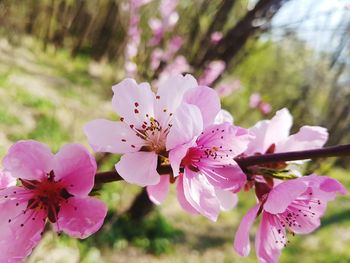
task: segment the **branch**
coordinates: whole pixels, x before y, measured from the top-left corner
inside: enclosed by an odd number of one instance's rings
[[[244,170],[251,166],[272,163],[284,161],[290,161],[312,159],[331,157],[339,157],[350,156],[350,143],[345,145],[341,145],[311,150],[297,151],[277,153],[271,154],[267,154],[255,156],[238,157],[234,159],[240,167]],[[107,172],[101,172],[96,174],[95,180],[95,184],[99,184],[124,180],[116,171],[109,171]],[[170,166],[159,166],[157,169],[158,173],[162,175],[166,174],[170,174],[172,171]]]

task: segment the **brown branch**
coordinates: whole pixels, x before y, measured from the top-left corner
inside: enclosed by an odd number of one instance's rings
[[[251,166],[272,163],[284,161],[290,161],[310,159],[324,158],[329,157],[337,157],[350,156],[350,143],[345,145],[341,145],[311,150],[297,151],[278,153],[254,156],[238,157],[234,159],[242,169],[245,170]],[[115,171],[109,171],[107,172],[101,172],[96,174],[95,180],[95,184],[99,184],[123,180],[123,178]],[[160,166],[157,170],[159,174],[172,174],[171,166]]]

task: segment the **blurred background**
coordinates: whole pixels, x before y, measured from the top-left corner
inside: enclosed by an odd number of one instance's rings
[[[78,142],[88,145],[81,128],[85,123],[95,118],[117,119],[111,108],[111,86],[126,77],[151,82],[155,88],[161,80],[172,74],[191,73],[203,84],[215,88],[221,96],[223,107],[232,113],[236,124],[248,128],[259,120],[272,117],[276,110],[287,107],[294,116],[293,133],[305,124],[326,126],[331,134],[328,145],[350,143],[350,2],[346,0],[118,0],[0,0],[0,154],[2,158],[10,145],[20,139],[36,139],[48,144],[56,151],[65,143]],[[42,242],[26,262],[86,262],[257,262],[254,252],[247,258],[239,258],[232,249],[233,238],[239,221],[254,202],[253,193],[241,193],[238,209],[222,214],[216,224],[204,218],[187,215],[179,206],[173,192],[161,207],[153,206],[142,189],[117,181],[103,186],[95,193],[108,203],[110,210],[106,223],[99,233],[81,242],[47,231]],[[283,252],[280,262],[350,262],[350,197],[341,197],[330,204],[320,229],[308,236],[289,237],[291,242]],[[350,159],[330,159],[306,166],[305,173],[312,170],[337,178],[350,189]],[[100,170],[111,170],[119,156],[97,155]]]

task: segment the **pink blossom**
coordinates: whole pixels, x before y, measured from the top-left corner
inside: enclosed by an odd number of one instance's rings
[[[296,151],[320,148],[324,145],[328,138],[328,133],[325,128],[317,126],[304,126],[295,134],[289,135],[292,124],[292,117],[288,110],[285,107],[284,109],[277,111],[275,116],[270,120],[259,121],[254,127],[250,128],[251,134],[255,136],[255,139],[251,141],[246,152],[247,155],[252,155],[258,153],[262,154],[269,150],[270,153],[277,152],[275,153],[281,152]]]
[[[166,80],[171,76],[188,72],[190,71],[190,67],[185,57],[183,56],[177,56],[172,63],[168,64],[160,74],[158,81],[156,82],[159,85]]]
[[[259,262],[267,263],[273,263],[277,262],[283,248],[288,244],[287,233],[298,234],[309,234],[320,226],[320,219],[325,212],[327,203],[335,198],[336,193],[346,194],[346,189],[337,180],[324,176],[313,175],[283,182],[270,190],[266,185],[262,188],[267,190],[259,195],[259,203],[254,207],[244,216],[236,233],[234,244],[235,250],[242,256],[246,256],[250,253],[249,231],[256,217],[261,214],[261,222],[256,237],[255,242],[256,252]]]
[[[176,13],[176,8],[178,4],[178,0],[161,0],[160,6],[159,8],[161,16],[163,20],[164,29],[165,27],[167,30],[168,31],[173,27],[175,26],[179,18],[179,16],[177,12]]]
[[[158,45],[161,41],[163,37],[165,32],[163,24],[161,20],[153,18],[151,18],[148,23],[149,23],[149,25],[152,30],[152,38],[149,40],[148,45],[150,46],[154,46]]]
[[[11,186],[15,186],[16,184],[16,178],[15,178],[10,174],[11,173],[5,170],[1,169],[0,170],[0,189],[6,188]]]
[[[200,86],[201,85],[205,85],[207,86],[212,84],[219,76],[225,69],[226,65],[224,61],[218,60],[216,61],[212,61],[205,70],[203,74],[199,79]]]
[[[164,55],[164,60],[168,60],[172,58],[179,50],[182,46],[184,41],[182,37],[180,36],[175,36],[171,38],[167,46],[167,49]]]
[[[0,208],[2,212],[0,218],[1,230],[0,250],[0,262],[20,262],[31,253],[32,249],[37,245],[40,240],[47,220],[53,223],[55,231],[63,231],[72,237],[85,238],[96,232],[101,226],[106,215],[107,209],[104,203],[95,198],[88,196],[94,184],[94,178],[96,170],[96,162],[83,146],[75,144],[65,145],[55,156],[46,145],[35,141],[19,141],[10,148],[3,161],[3,166],[13,177],[17,178],[22,185],[9,187],[0,191]]]
[[[263,115],[265,115],[271,112],[272,108],[270,104],[265,102],[262,102],[261,104],[260,102],[259,109]]]
[[[133,10],[138,9],[144,5],[145,5],[152,1],[153,0],[130,0],[129,3],[132,11]]]
[[[151,61],[150,65],[152,70],[157,70],[160,65],[161,62],[164,54],[164,51],[162,49],[156,48],[158,49],[154,49],[151,54]]]
[[[223,84],[219,85],[216,89],[220,97],[226,97],[230,95],[234,92],[238,90],[242,87],[240,81],[238,80],[234,80],[232,83],[228,84]]]
[[[216,45],[217,44],[219,43],[223,36],[224,35],[220,32],[216,31],[212,33],[211,36],[211,42]]]
[[[157,94],[152,93],[149,83],[145,83],[137,84],[133,79],[126,79],[113,87],[114,95],[112,100],[112,104],[117,114],[122,117],[120,122],[116,122],[100,119],[88,123],[85,128],[85,132],[91,145],[96,152],[107,152],[124,154],[116,165],[116,169],[121,176],[128,182],[137,184],[142,186],[158,184],[160,178],[157,169],[158,155],[162,155],[166,154],[166,143],[168,135],[172,128],[175,114],[178,108],[186,109],[188,116],[192,116],[194,111],[196,112],[200,110],[205,121],[209,123],[213,121],[220,108],[220,100],[209,87],[199,88],[196,80],[190,75],[177,75],[167,79],[159,85]],[[186,107],[182,104],[185,103],[192,106]]]
[[[257,108],[261,102],[262,100],[261,95],[258,93],[254,93],[250,96],[249,103],[250,108]]]
[[[194,214],[202,214],[215,222],[221,210],[228,210],[234,207],[237,201],[236,193],[246,182],[246,177],[234,160],[234,158],[245,150],[251,138],[248,134],[247,130],[234,126],[227,122],[219,124],[212,124],[203,129],[203,124],[200,111],[192,111],[193,116],[188,115],[188,111],[180,108],[176,113],[176,117],[172,129],[169,133],[167,143],[167,148],[170,149],[169,158],[173,171],[174,177],[172,180],[177,182],[177,195],[180,205],[188,212]],[[158,204],[163,201],[169,188],[169,178],[163,179],[160,183],[147,189],[151,200]],[[184,171],[180,171],[180,166]]]

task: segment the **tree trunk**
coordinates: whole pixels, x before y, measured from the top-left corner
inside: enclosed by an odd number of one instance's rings
[[[151,200],[149,199],[146,188],[143,188],[139,194],[137,195],[129,209],[127,210],[126,215],[132,220],[137,221],[141,220],[151,212],[155,207],[155,206]]]

